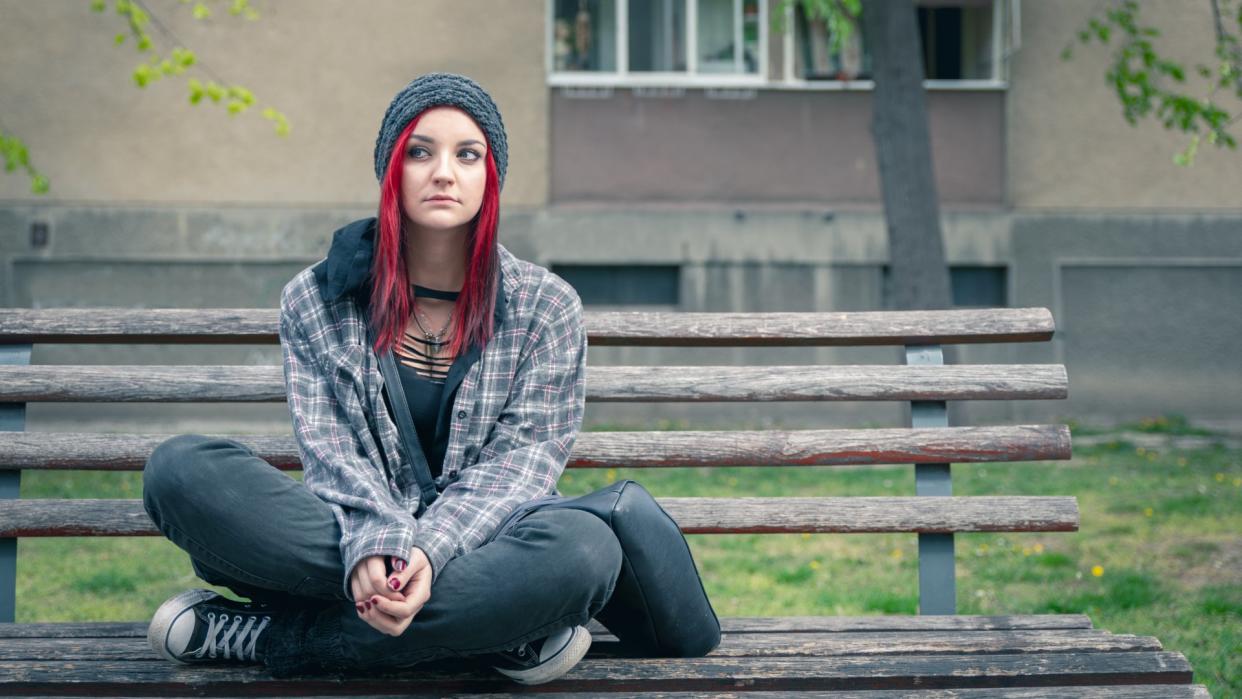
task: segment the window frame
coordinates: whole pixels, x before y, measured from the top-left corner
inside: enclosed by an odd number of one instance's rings
[[[759,6],[758,70],[755,74],[698,73],[698,0],[686,0],[686,72],[656,71],[630,72],[629,67],[629,0],[615,0],[617,36],[616,40],[616,71],[554,71],[553,55],[555,16],[555,0],[545,2],[545,68],[548,85],[554,87],[719,87],[724,88],[766,87],[771,84],[767,77],[769,70],[769,0],[756,0]],[[735,16],[734,36],[740,38],[743,31],[743,0],[733,0]]]
[[[804,80],[794,76],[795,33],[792,29],[794,21],[792,6],[786,9],[785,23],[786,31],[782,32],[783,69],[780,78],[769,78],[770,21],[769,0],[759,0],[759,64],[757,74],[698,73],[698,0],[686,0],[686,72],[651,71],[629,72],[628,33],[629,0],[615,0],[617,36],[616,40],[616,71],[555,71],[554,62],[555,0],[545,2],[545,73],[549,87],[572,88],[672,88],[675,94],[681,88],[739,88],[747,95],[747,88],[832,91],[874,90],[873,80]],[[991,0],[993,7],[992,55],[993,78],[983,80],[923,80],[924,89],[932,90],[1004,90],[1008,88],[1008,58],[1020,45],[1021,0]],[[735,37],[743,31],[742,0],[734,0],[735,16]]]
[[[1008,57],[1018,46],[1019,19],[1021,12],[1020,0],[992,0],[992,58],[993,76],[989,79],[924,79],[923,83],[924,89],[971,90],[1003,90],[1008,88]],[[783,32],[783,74],[778,86],[783,89],[836,91],[853,90],[874,90],[874,80],[807,80],[799,78],[794,74],[796,43],[796,32],[790,30]],[[784,22],[787,29],[793,28],[795,20],[792,5],[786,8]],[[1009,33],[1004,33],[1007,18],[1009,22]],[[1006,39],[1013,48],[1005,50]]]

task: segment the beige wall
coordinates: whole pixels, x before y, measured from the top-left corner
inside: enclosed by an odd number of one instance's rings
[[[1195,166],[1187,170],[1172,163],[1172,156],[1187,145],[1188,136],[1166,131],[1156,120],[1140,121],[1138,127],[1130,127],[1122,117],[1120,104],[1105,78],[1109,51],[1097,43],[1085,48],[1073,38],[1093,10],[1107,5],[1076,0],[1028,0],[1022,3],[1022,47],[1012,56],[1008,114],[1008,179],[1011,205],[1021,209],[1164,209],[1169,210],[1242,209],[1239,185],[1242,180],[1242,150],[1219,149],[1202,144]],[[1209,3],[1180,0],[1146,0],[1140,4],[1143,23],[1158,26],[1164,34],[1155,40],[1157,48],[1191,68],[1196,61],[1212,65],[1213,25]],[[1058,59],[1062,48],[1073,39],[1076,57],[1067,63]],[[1236,100],[1225,104],[1233,115],[1242,111]],[[1199,90],[1205,83],[1200,78],[1187,79]]]
[[[252,89],[261,106],[272,104],[289,116],[292,134],[283,140],[255,110],[230,119],[219,105],[189,106],[183,78],[167,78],[140,91],[128,76],[140,59],[131,42],[115,47],[111,37],[125,28],[119,15],[92,13],[86,0],[0,0],[0,63],[4,74],[0,121],[27,142],[36,166],[53,180],[50,197],[31,196],[26,177],[0,176],[0,201],[57,203],[244,204],[315,206],[372,204],[377,196],[372,154],[378,125],[392,96],[413,77],[433,69],[464,73],[478,80],[496,99],[506,122],[511,160],[502,201],[507,206],[541,206],[546,199],[547,102],[543,60],[544,4],[535,0],[500,2],[493,0],[367,0],[266,0],[257,4],[264,16],[255,23],[232,18],[219,3],[216,16],[204,23],[191,20],[188,7],[175,0],[150,0],[146,5],[221,77]],[[166,37],[152,31],[157,46],[169,47]]]

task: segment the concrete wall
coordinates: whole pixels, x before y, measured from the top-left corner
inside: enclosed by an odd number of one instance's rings
[[[1022,47],[1011,57],[1007,121],[1008,183],[1010,205],[1020,209],[1129,210],[1140,209],[1158,211],[1242,210],[1237,184],[1242,180],[1242,157],[1237,151],[1201,145],[1195,167],[1188,169],[1173,164],[1172,156],[1187,146],[1189,136],[1164,130],[1157,120],[1146,119],[1133,128],[1124,121],[1120,104],[1105,77],[1109,51],[1097,43],[1085,48],[1073,37],[1094,11],[1102,11],[1107,5],[1076,0],[1029,0],[1021,4]],[[1143,0],[1140,12],[1144,23],[1158,27],[1163,35],[1153,41],[1160,52],[1183,62],[1192,76],[1194,63],[1215,64],[1212,49],[1214,39],[1210,3],[1175,0]],[[1189,76],[1187,90],[1193,95],[1208,95],[1205,81]],[[1242,113],[1242,104],[1222,93],[1222,104],[1233,114]],[[1064,63],[1057,56],[1072,41],[1076,58]]]
[[[52,180],[52,193],[40,202],[173,205],[209,203],[213,206],[287,205],[310,208],[373,205],[378,195],[373,166],[374,143],[385,109],[397,91],[419,74],[437,69],[474,76],[493,96],[505,117],[511,164],[501,202],[508,206],[537,206],[546,200],[547,114],[542,42],[544,21],[543,3],[475,0],[264,2],[260,21],[248,22],[229,16],[222,5],[207,23],[192,20],[188,5],[167,1],[150,5],[164,23],[205,61],[211,72],[253,90],[259,108],[230,119],[220,105],[189,105],[183,78],[166,78],[143,89],[135,88],[129,74],[140,61],[131,39],[118,48],[111,38],[126,28],[118,14],[90,12],[89,2],[0,0],[0,64],[5,67],[3,124],[27,143],[36,166]],[[21,176],[0,176],[0,200],[32,201],[27,180]],[[269,104],[284,112],[293,124],[289,138],[279,138],[258,111]],[[166,37],[152,29],[157,47],[171,48]]]
[[[1236,300],[1242,293],[1242,218],[1235,216],[1135,216],[1018,214],[946,210],[946,251],[951,264],[1008,265],[1009,305],[1050,307],[1059,325],[1054,343],[958,347],[955,363],[1065,362],[1071,376],[1071,400],[962,404],[952,415],[959,424],[995,424],[1073,418],[1093,422],[1133,419],[1163,412],[1183,412],[1194,419],[1227,422],[1237,419],[1236,387],[1242,384],[1242,361],[1233,349],[1242,335],[1236,316]],[[887,257],[883,220],[879,214],[711,206],[654,208],[595,204],[505,214],[500,238],[515,254],[542,264],[671,264],[680,267],[680,311],[749,311],[872,310],[883,306],[881,268]],[[308,214],[294,210],[243,210],[53,209],[32,207],[0,214],[0,239],[11,243],[1,258],[6,306],[274,307],[284,281],[325,254],[333,227],[369,213],[361,207]],[[721,425],[764,423],[802,427],[900,424],[900,404],[832,404],[589,406],[590,423]],[[71,429],[84,419],[107,429],[143,429],[154,422],[186,429],[282,430],[288,423],[283,406],[244,406],[224,412],[212,406],[34,406],[29,415],[42,429]],[[597,347],[590,351],[591,364],[896,364],[901,358],[893,348],[683,349]],[[63,346],[36,346],[35,363],[277,363],[277,347]],[[49,244],[37,251],[23,246],[23,233],[33,221],[50,221]],[[180,230],[171,241],[164,230]]]

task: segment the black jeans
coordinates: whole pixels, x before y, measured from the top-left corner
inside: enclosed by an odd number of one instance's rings
[[[168,439],[154,450],[143,471],[143,500],[146,511],[164,535],[189,554],[195,573],[208,583],[224,586],[241,596],[272,603],[279,608],[263,644],[265,665],[277,677],[314,672],[402,668],[431,660],[462,657],[505,649],[568,626],[584,624],[606,607],[621,569],[622,550],[610,527],[590,513],[569,509],[537,511],[519,521],[509,532],[448,563],[437,577],[428,600],[401,636],[388,636],[365,623],[343,591],[344,571],[339,549],[340,530],[330,508],[303,484],[280,471],[234,440],[183,435]]]

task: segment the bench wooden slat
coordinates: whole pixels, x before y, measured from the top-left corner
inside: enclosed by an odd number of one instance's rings
[[[835,633],[823,632],[775,634],[769,633],[725,633],[719,647],[712,651],[712,657],[757,657],[871,655],[958,653],[993,654],[997,653],[1158,651],[1164,649],[1155,637],[1120,634],[1116,635],[1100,630],[1081,630],[998,631],[858,632]],[[145,638],[118,638],[102,644],[96,639],[70,638],[14,638],[0,646],[0,661],[31,660],[160,660]],[[598,635],[593,640],[590,657],[627,657],[614,635]]]
[[[656,498],[685,533],[779,533],[1010,532],[1077,531],[1079,516],[1076,499],[1071,496],[921,496],[913,497],[874,497]],[[159,535],[139,499],[23,499],[0,501],[0,537],[101,536]]]
[[[653,366],[649,367],[613,366],[587,368],[586,400],[596,402],[878,401],[1060,399],[1068,396],[1068,379],[1063,365],[807,366]],[[283,402],[287,399],[281,366],[124,366],[32,365],[28,366],[0,366],[0,402]]]
[[[1049,341],[1056,327],[1047,308],[1016,308],[1012,309],[965,309],[926,311],[767,313],[596,312],[584,312],[584,323],[590,344],[644,346],[844,346]],[[59,309],[0,309],[0,343],[255,343],[276,344],[279,313],[277,309]]]
[[[1070,432],[1066,425],[1022,425],[1018,426],[770,431],[706,431],[580,432],[567,465],[572,468],[643,467],[684,467],[790,465],[811,466],[877,464],[1003,462],[1066,459],[1071,457]],[[0,432],[0,469],[48,469],[141,470],[152,451],[171,434],[46,433]],[[241,443],[278,468],[297,470],[302,468],[296,442],[293,436],[216,435]]]
[[[1089,616],[1082,614],[1033,614],[1027,615],[884,615],[841,617],[833,616],[733,617],[719,617],[723,633],[876,632],[889,631],[914,632],[956,630],[961,631],[1023,629],[1093,629]],[[100,638],[145,637],[148,622],[68,622],[0,623],[0,638]],[[604,635],[609,631],[592,619],[587,625],[594,635]]]
[[[1212,698],[1205,685],[1158,685],[1081,686],[1026,688],[968,688],[913,690],[815,691],[796,691],[782,690],[778,693],[759,691],[729,691],[687,692],[646,691],[641,695],[645,699],[899,699],[1208,699]],[[627,693],[603,694],[596,692],[564,692],[556,691],[555,699],[599,699],[606,696],[631,697]],[[485,695],[476,695],[481,699],[520,699],[531,696],[531,691],[519,693],[505,693],[489,692]],[[391,699],[393,695],[358,695],[350,692],[351,699]],[[440,698],[438,694],[404,694],[405,699]],[[300,699],[328,699],[328,694],[315,697],[299,693]],[[98,699],[95,697],[67,697],[64,699]],[[15,697],[12,699],[36,699],[33,697]],[[470,695],[455,695],[462,699]]]
[[[540,690],[619,692],[732,690],[742,686],[750,690],[919,689],[960,687],[1191,683],[1191,668],[1182,654],[1158,650],[1139,652],[967,654],[807,657],[730,658],[724,657],[645,659],[586,658],[559,680],[540,686]],[[429,667],[351,675],[345,681],[315,676],[302,680],[275,680],[260,666],[180,666],[164,661],[0,661],[0,691],[7,693],[31,692],[54,685],[60,693],[113,693],[122,685],[173,696],[176,691],[213,694],[232,692],[245,695],[350,691],[404,694],[433,690],[442,696],[454,692],[512,691],[512,682],[489,670]]]
[[[782,690],[778,693],[759,691],[727,691],[687,692],[646,691],[641,695],[645,699],[997,699],[1212,699],[1204,685],[1160,685],[1073,686],[1068,687],[1008,688],[956,688],[949,690],[934,689],[922,690],[806,691]],[[602,694],[595,692],[557,692],[554,699],[599,699],[606,696],[631,697],[626,693]],[[519,693],[489,692],[485,695],[478,695],[480,699],[520,699],[531,696],[530,690]],[[358,695],[350,692],[351,699],[392,699],[392,695]],[[414,694],[402,693],[402,698],[419,699],[426,697],[441,698],[438,694]],[[300,699],[328,699],[331,695],[309,696],[299,692]],[[98,699],[95,697],[65,697],[65,699]],[[11,699],[36,699],[32,696],[18,696]]]

